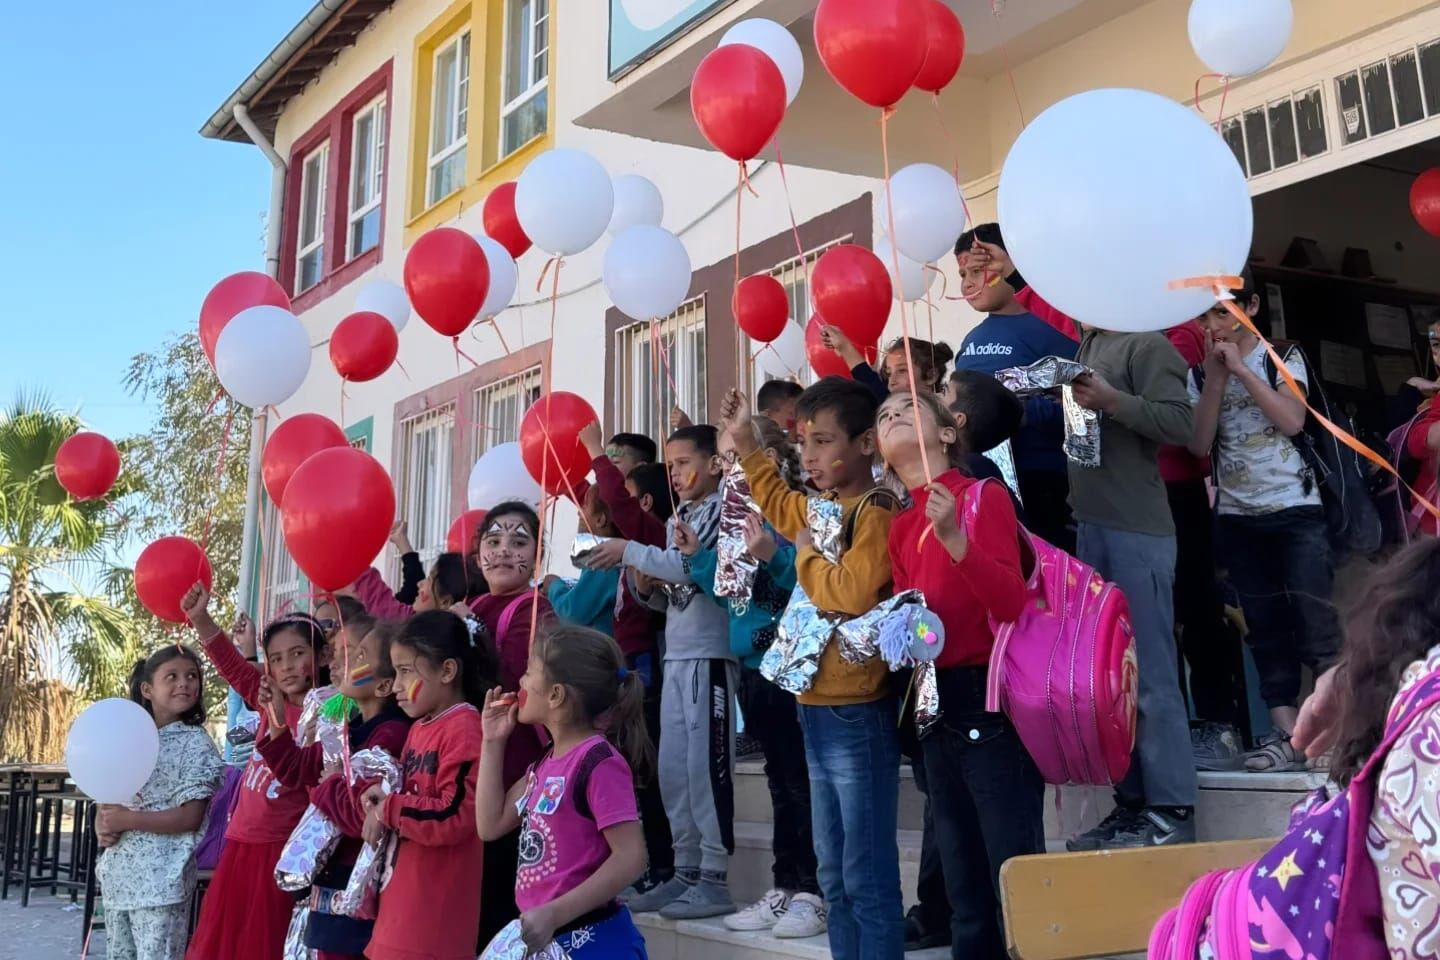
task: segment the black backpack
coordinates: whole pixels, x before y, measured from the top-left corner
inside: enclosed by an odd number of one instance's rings
[[[1369,556],[1379,550],[1384,540],[1381,518],[1375,504],[1367,470],[1359,454],[1341,442],[1307,409],[1304,427],[1300,433],[1288,438],[1301,454],[1311,481],[1318,485],[1329,528],[1329,538],[1336,559],[1351,555]],[[1300,347],[1296,345],[1286,350],[1286,357],[1297,352],[1305,362],[1308,374],[1307,397],[1309,405],[1344,432],[1354,435],[1354,425],[1349,417],[1329,402],[1314,366],[1309,363]],[[1274,390],[1279,388],[1280,376],[1272,358],[1267,352],[1264,363],[1268,382]],[[1192,368],[1197,389],[1204,390],[1205,373],[1203,364]],[[1220,475],[1217,469],[1214,473],[1218,483]]]

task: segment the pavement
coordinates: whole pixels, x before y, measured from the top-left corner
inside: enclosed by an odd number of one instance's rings
[[[76,960],[81,957],[83,942],[81,904],[70,904],[69,896],[51,897],[48,890],[32,893],[30,907],[21,908],[19,892],[12,890],[10,898],[0,901],[0,960]],[[95,932],[87,956],[105,958],[104,934],[101,930]]]

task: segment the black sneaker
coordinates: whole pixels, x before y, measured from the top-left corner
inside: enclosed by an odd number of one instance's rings
[[[1148,807],[1134,814],[1128,824],[1116,831],[1102,849],[1142,848],[1156,846],[1170,846],[1197,842],[1194,809],[1190,808],[1185,816],[1180,816],[1168,808]]]
[[[949,925],[927,926],[922,906],[918,904],[910,909],[905,917],[904,930],[904,948],[906,952],[950,946],[953,941]]]
[[[1067,841],[1066,847],[1069,852],[1086,852],[1109,848],[1116,845],[1114,838],[1132,828],[1133,821],[1139,817],[1141,810],[1118,806],[1094,828]]]
[[[750,760],[761,756],[763,752],[761,745],[757,739],[749,733],[742,732],[736,735],[735,746],[736,762]]]
[[[1245,767],[1245,758],[1239,736],[1232,725],[1210,722],[1199,722],[1190,727],[1195,767],[1201,771],[1237,771]]]

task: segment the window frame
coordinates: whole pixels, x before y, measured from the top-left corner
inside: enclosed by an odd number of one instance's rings
[[[536,399],[544,395],[544,363],[538,362],[518,371],[478,384],[470,390],[471,406],[470,454],[476,459],[494,446],[507,442],[518,440],[519,423],[534,400],[526,400],[527,395],[533,393]],[[514,425],[514,436],[508,436],[512,431],[495,427],[489,423],[488,405],[512,390],[516,391],[521,399]]]
[[[292,294],[297,295],[304,293],[321,283],[327,272],[326,255],[329,170],[331,143],[328,137],[306,152],[300,159],[299,198],[299,214],[295,236],[295,250],[293,267]],[[312,181],[312,160],[319,161],[315,166],[319,180],[319,189],[316,197],[315,236],[307,245],[303,236],[305,224],[307,190]],[[320,255],[318,273],[313,283],[300,287],[304,275],[303,261],[318,251]]]
[[[426,178],[425,195],[426,207],[434,206],[465,187],[465,177],[463,173],[457,186],[443,195],[434,195],[437,168],[462,151],[468,152],[469,134],[469,90],[474,65],[471,28],[466,26],[437,46],[431,56],[431,76],[429,129],[426,133]],[[439,96],[441,89],[440,59],[453,48],[456,52],[455,63],[455,111],[447,120],[453,139],[437,152],[434,143],[435,124],[439,109]],[[459,130],[463,117],[464,131]],[[462,169],[469,160],[461,161]]]
[[[633,321],[620,326],[612,335],[617,363],[614,379],[615,394],[613,401],[619,430],[657,437],[668,432],[668,409],[679,405],[696,423],[708,421],[710,325],[707,297],[702,293],[685,301],[670,315],[655,320]],[[655,340],[669,338],[667,358],[657,358],[654,352]],[[692,339],[697,326],[699,330],[699,350],[683,345],[681,339]],[[699,360],[697,368],[691,369],[687,361]],[[644,368],[642,358],[649,359],[649,369]]]
[[[444,550],[447,532],[451,522],[454,485],[454,465],[458,419],[453,400],[408,417],[399,423],[401,442],[399,446],[400,466],[397,504],[399,515],[408,525],[412,542],[426,567]],[[432,475],[421,479],[427,483],[432,480],[437,486],[434,498],[425,498],[422,492],[417,493],[416,461],[413,455],[416,439],[420,432],[437,433],[441,439],[448,437],[448,443],[435,443],[433,449],[437,454]],[[437,513],[434,517],[416,516],[427,504]]]
[[[552,13],[550,0],[505,0],[502,22],[501,67],[499,76],[500,106],[498,113],[497,162],[506,159],[534,140],[549,133],[548,101],[546,107],[545,129],[521,142],[512,144],[507,142],[507,121],[509,117],[548,89],[551,55],[549,32]],[[517,8],[531,10],[525,32],[531,44],[527,74],[529,82],[523,91],[512,98],[506,97],[506,86],[514,53],[511,48],[511,18]],[[533,14],[536,4],[545,4],[545,15],[541,19],[545,29],[544,68],[536,78],[536,61],[540,55],[534,48],[536,29],[539,24]]]
[[[382,92],[350,115],[350,142],[347,185],[346,254],[347,262],[383,244],[383,233],[377,232],[376,246],[358,250],[354,248],[354,226],[371,213],[376,212],[383,227],[383,207],[384,201],[389,104],[387,92]],[[355,189],[361,152],[357,148],[357,133],[361,120],[368,115],[372,115],[372,139],[370,157],[373,195],[359,210],[354,207]]]

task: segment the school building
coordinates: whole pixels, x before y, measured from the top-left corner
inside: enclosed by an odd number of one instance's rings
[[[548,389],[573,390],[602,412],[605,428],[661,436],[672,401],[702,422],[738,375],[745,386],[805,368],[798,324],[769,352],[735,335],[730,303],[737,247],[737,165],[706,146],[689,113],[693,69],[734,21],[761,16],[788,26],[805,52],[806,79],[779,132],[784,171],[772,149],[752,165],[739,219],[740,270],[774,272],[791,291],[795,321],[809,317],[805,264],[835,242],[871,245],[882,236],[880,115],[843,92],[818,62],[812,35],[813,0],[319,0],[204,122],[202,136],[260,147],[274,166],[266,267],[290,293],[315,349],[308,381],[279,413],[315,411],[331,417],[390,470],[410,537],[427,561],[442,549],[450,521],[466,507],[466,480],[473,462],[491,445],[515,439],[523,410]],[[1302,342],[1329,392],[1370,423],[1399,383],[1429,367],[1422,325],[1440,312],[1434,240],[1413,224],[1406,199],[1414,175],[1440,163],[1440,6],[1433,0],[1305,0],[1296,3],[1294,35],[1273,66],[1224,90],[1222,131],[1247,173],[1256,201],[1255,271],[1272,335]],[[455,347],[414,316],[401,334],[400,368],[344,392],[328,358],[328,336],[369,279],[401,280],[406,249],[424,231],[445,224],[479,233],[484,196],[552,146],[586,149],[614,175],[635,172],[654,180],[665,198],[664,225],[681,238],[695,267],[688,301],[660,325],[674,381],[657,367],[649,325],[622,316],[609,302],[599,274],[607,238],[562,264],[553,308],[545,254],[535,249],[521,257],[515,301],[490,324],[479,324]],[[889,124],[892,169],[919,160],[957,168],[974,221],[993,219],[1001,165],[1023,122],[1069,94],[1106,86],[1144,87],[1219,116],[1223,93],[1189,48],[1186,0],[947,0],[965,24],[968,46],[960,75],[937,100],[912,91]],[[252,482],[254,529],[244,577],[264,616],[308,588],[283,547],[275,513]],[[959,300],[956,266],[948,257],[915,325],[955,345],[978,318]],[[560,505],[549,556],[562,572],[576,512]],[[1095,259],[1096,283],[1126,265],[1103,262],[1103,236],[1075,255]],[[1148,131],[1106,130],[1120,152]],[[387,552],[381,567],[393,576],[397,560]]]

